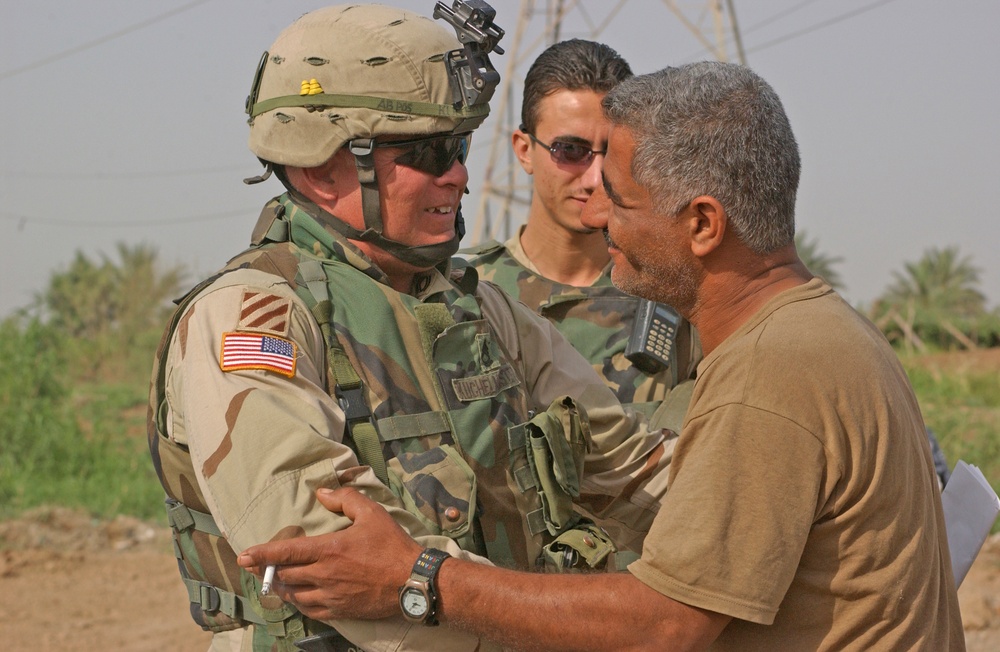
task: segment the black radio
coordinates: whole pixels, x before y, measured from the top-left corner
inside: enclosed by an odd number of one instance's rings
[[[681,319],[680,315],[668,305],[640,299],[634,323],[625,351],[625,357],[642,371],[648,374],[654,374],[669,366],[672,353]]]

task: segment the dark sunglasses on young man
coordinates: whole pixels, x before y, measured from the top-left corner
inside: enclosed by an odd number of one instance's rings
[[[605,155],[607,150],[594,150],[580,143],[561,141],[556,141],[551,144],[547,144],[538,139],[522,125],[519,129],[528,136],[531,140],[549,151],[552,159],[556,164],[575,165],[589,165],[595,155]]]
[[[443,176],[458,161],[464,164],[469,150],[471,134],[453,134],[435,135],[410,140],[379,142],[374,147],[389,147],[407,150],[394,159],[395,163],[431,174],[436,177]]]

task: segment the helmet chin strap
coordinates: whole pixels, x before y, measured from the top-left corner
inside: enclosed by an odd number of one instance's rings
[[[347,145],[355,160],[362,196],[362,207],[366,230],[360,231],[321,208],[285,183],[286,187],[295,195],[297,201],[316,217],[326,217],[323,222],[345,237],[374,245],[400,260],[421,269],[429,269],[447,261],[459,250],[461,238],[465,235],[465,225],[460,204],[456,211],[455,234],[451,240],[431,245],[413,246],[386,238],[382,235],[383,225],[380,208],[379,193],[374,162],[374,139],[361,138],[349,141]]]

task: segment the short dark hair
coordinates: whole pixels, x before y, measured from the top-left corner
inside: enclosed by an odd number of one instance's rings
[[[606,93],[633,74],[628,62],[616,51],[608,45],[581,39],[571,39],[554,44],[541,53],[530,67],[525,79],[521,115],[522,128],[533,134],[539,118],[539,104],[544,97],[561,90],[590,90],[600,93]]]

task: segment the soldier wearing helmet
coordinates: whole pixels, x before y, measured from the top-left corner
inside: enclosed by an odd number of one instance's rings
[[[459,203],[469,176],[464,164],[471,133],[485,118],[497,77],[487,56],[502,35],[484,1],[458,2],[434,11],[454,26],[459,39],[432,19],[381,5],[336,6],[306,14],[283,32],[261,59],[247,103],[251,150],[267,167],[259,182],[274,172],[286,191],[266,204],[251,236],[251,247],[189,292],[177,308],[157,353],[150,393],[149,440],[154,466],[163,485],[179,564],[196,622],[215,633],[213,646],[229,649],[487,649],[488,644],[460,633],[425,627],[435,623],[434,575],[447,556],[480,556],[505,567],[560,571],[617,568],[628,556],[580,511],[622,523],[637,534],[647,531],[665,488],[668,456],[661,431],[648,432],[641,417],[624,410],[586,361],[545,321],[469,269],[453,269],[450,262],[463,232]],[[317,503],[316,489],[353,486],[386,507],[396,521],[428,548],[400,593],[401,614],[375,622],[311,620],[268,592],[256,577],[238,567],[235,551],[269,540],[337,531],[349,523]]]

